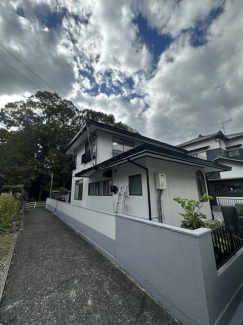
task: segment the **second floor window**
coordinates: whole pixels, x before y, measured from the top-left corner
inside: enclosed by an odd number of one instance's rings
[[[132,141],[119,138],[113,137],[113,157],[114,157],[135,147],[135,143]]]
[[[238,150],[232,150],[234,151],[229,151],[228,154],[229,158],[230,157],[240,156],[240,151]]]

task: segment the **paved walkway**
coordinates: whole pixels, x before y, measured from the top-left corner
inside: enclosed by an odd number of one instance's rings
[[[13,324],[30,325],[60,325],[93,324],[101,325],[118,324],[179,324],[176,320],[165,310],[140,289],[119,269],[90,244],[63,223],[52,214],[44,209],[37,209],[26,214],[24,230],[19,235],[5,291],[5,296],[0,307],[0,324],[9,325]]]

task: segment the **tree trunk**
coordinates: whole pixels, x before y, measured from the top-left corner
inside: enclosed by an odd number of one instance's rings
[[[42,183],[40,186],[39,197],[38,201],[41,201],[42,195]]]

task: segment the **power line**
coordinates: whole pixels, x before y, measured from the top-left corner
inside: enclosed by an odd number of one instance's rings
[[[42,91],[43,91],[42,89],[26,77],[10,65],[0,58],[0,62],[1,61],[5,64],[10,68],[20,75],[36,87]]]
[[[26,65],[19,59],[13,54],[2,45],[0,43],[0,46],[12,56],[18,61],[25,67],[30,71],[43,82],[50,88],[51,88],[54,92],[59,93],[53,88],[36,73],[30,68]]]

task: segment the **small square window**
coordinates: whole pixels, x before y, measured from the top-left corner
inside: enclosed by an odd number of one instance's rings
[[[137,175],[129,176],[129,195],[133,195],[140,196],[142,195],[142,183],[141,174]]]

